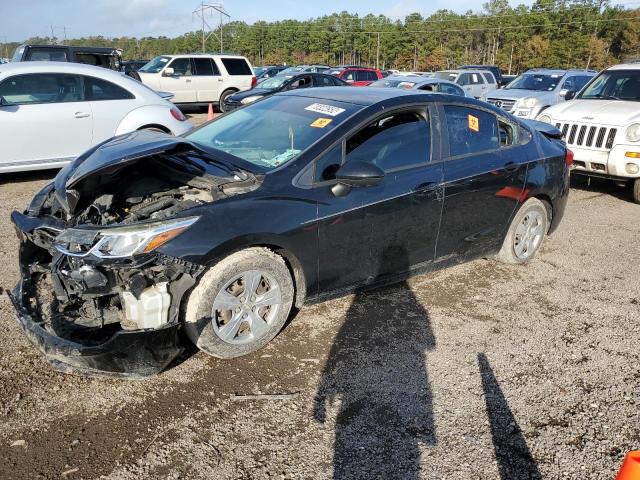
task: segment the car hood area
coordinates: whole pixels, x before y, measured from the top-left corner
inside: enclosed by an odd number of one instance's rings
[[[589,100],[578,99],[561,103],[545,110],[544,114],[551,116],[554,121],[578,122],[584,122],[591,123],[597,121],[597,124],[617,126],[624,126],[636,121],[640,121],[640,102],[633,101],[613,100],[597,99]]]
[[[121,207],[130,212],[134,203],[145,203],[151,196],[157,198],[171,196],[176,200],[189,190],[188,198],[193,193],[190,188],[197,189],[199,202],[213,201],[220,194],[224,194],[224,185],[237,183],[257,184],[255,176],[212,158],[210,154],[196,144],[185,139],[153,131],[138,131],[111,139],[94,147],[59,172],[54,181],[53,193],[67,220],[73,220],[83,208],[92,208],[93,201],[121,203]],[[114,220],[123,219],[122,215],[116,215]]]
[[[270,95],[276,92],[276,90],[269,89],[265,88],[258,88],[260,87],[235,93],[229,97],[229,100],[238,102],[245,98],[256,96],[263,96]]]
[[[498,89],[500,90],[495,90],[486,95],[491,98],[506,99],[538,98],[541,98],[553,94],[553,92],[545,91],[534,90],[518,89]]]

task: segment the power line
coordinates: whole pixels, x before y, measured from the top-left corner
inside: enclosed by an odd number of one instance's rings
[[[225,11],[224,6],[220,3],[207,3],[201,1],[200,7],[193,11],[193,14],[199,17],[202,23],[202,53],[206,52],[206,41],[212,34],[220,41],[220,52],[223,53],[223,24],[224,18],[230,19],[230,15]],[[209,24],[206,19],[207,12],[212,18],[215,11],[219,14],[220,21],[219,25],[220,33],[218,36]],[[209,33],[205,34],[205,26],[209,29]]]

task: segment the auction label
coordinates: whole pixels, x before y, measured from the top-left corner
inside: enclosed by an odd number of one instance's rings
[[[309,125],[312,127],[319,128],[323,128],[325,127],[332,122],[332,119],[326,118],[317,118],[317,119]]]
[[[336,116],[344,112],[346,110],[341,108],[329,105],[317,103],[315,103],[305,108],[306,110],[327,115],[332,116]]]
[[[468,117],[468,128],[473,131],[475,132],[479,132],[479,120],[478,118],[474,116],[469,114]]]

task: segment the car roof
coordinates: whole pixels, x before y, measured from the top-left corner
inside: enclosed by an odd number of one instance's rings
[[[606,69],[607,70],[640,70],[640,63],[629,63],[627,64],[621,64],[612,66]]]
[[[109,53],[119,50],[114,47],[102,47],[86,46],[64,45],[38,44],[24,44],[17,48],[27,47],[32,48],[36,47],[41,48],[62,49],[77,50],[90,52],[103,53]]]
[[[282,95],[304,97],[321,101],[326,100],[348,103],[364,106],[369,106],[395,98],[402,97],[415,97],[415,99],[430,100],[441,99],[441,94],[431,94],[412,90],[408,90],[389,88],[377,88],[373,87],[361,88],[349,86],[343,87],[322,87],[310,89],[302,89],[290,90],[286,92],[280,92],[275,95]]]
[[[237,54],[227,54],[223,53],[219,54],[210,53],[193,53],[191,54],[174,54],[158,55],[163,57],[180,58],[203,57],[211,57],[240,58],[244,59],[247,57]]]

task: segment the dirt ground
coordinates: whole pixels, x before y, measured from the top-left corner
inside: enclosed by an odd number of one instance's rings
[[[574,185],[564,221],[534,261],[525,266],[505,266],[486,259],[415,278],[391,287],[302,308],[278,337],[263,350],[243,358],[223,362],[191,350],[159,377],[137,382],[72,376],[54,372],[20,332],[7,296],[0,298],[0,478],[219,479],[393,479],[613,479],[626,451],[640,448],[640,369],[640,206],[631,203],[629,191],[604,182]],[[6,175],[0,178],[0,253],[4,265],[0,287],[11,290],[17,281],[17,241],[8,216],[13,209],[24,209],[34,192],[54,177],[52,172]],[[235,395],[286,394],[285,399],[241,400]]]

